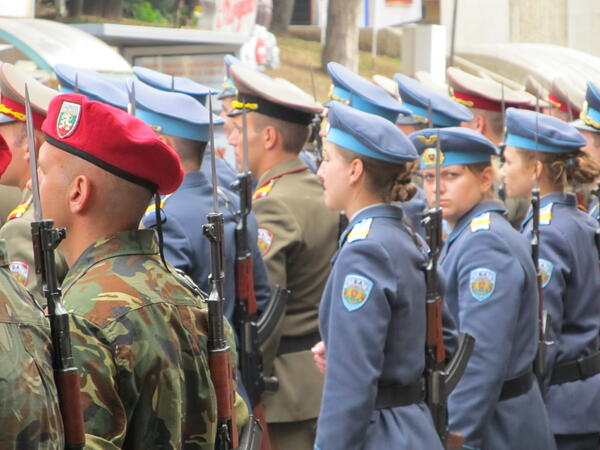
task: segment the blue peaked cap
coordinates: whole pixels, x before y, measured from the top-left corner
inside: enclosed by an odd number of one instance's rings
[[[507,135],[505,141],[506,145],[516,147],[527,150],[531,150],[550,153],[568,153],[580,150],[581,147],[586,145],[586,140],[573,126],[561,120],[551,116],[533,111],[514,108],[508,108],[506,111],[506,119]]]
[[[411,110],[412,115],[416,117],[421,123],[428,123],[428,111],[429,103],[431,103],[432,117],[433,127],[447,127],[460,126],[460,122],[468,122],[473,120],[473,115],[469,109],[455,101],[430,89],[418,81],[412,78],[402,74],[395,74],[393,79],[397,82],[400,96],[405,107]]]
[[[493,143],[480,133],[474,130],[462,127],[448,127],[446,128],[428,128],[412,133],[409,137],[420,155],[420,165],[421,169],[435,168],[437,156],[437,141],[439,135],[440,143],[440,167],[456,165],[465,165],[491,161],[491,156],[498,155],[498,151]]]
[[[205,105],[207,95],[217,93],[208,87],[198,83],[188,78],[168,75],[158,71],[138,66],[134,66],[133,71],[138,78],[145,83],[155,88],[165,91],[173,91],[189,95],[193,97],[198,101]]]
[[[331,101],[329,105],[328,118],[330,125],[326,140],[353,152],[376,159],[396,164],[400,164],[413,161],[417,158],[417,153],[412,143],[393,123],[377,115],[361,111],[336,101]]]
[[[577,129],[589,131],[595,133],[600,133],[600,89],[591,82],[587,82],[586,101],[583,109],[578,120],[571,123]]]
[[[78,68],[65,64],[60,63],[55,65],[54,69],[63,93],[72,93],[76,90],[93,101],[99,101],[126,111],[129,101],[125,82],[103,75],[89,69],[82,68]],[[77,83],[77,88],[74,87]]]
[[[396,122],[399,114],[406,115],[410,115],[411,111],[403,106],[402,104],[391,96],[382,88],[374,84],[338,63],[330,61],[327,65],[327,69],[333,84],[330,94],[330,98],[347,104],[356,109],[369,113],[378,115],[394,123]]]
[[[136,103],[135,116],[155,128],[158,132],[187,139],[204,142],[209,142],[209,110],[191,96],[185,94],[157,89],[138,80],[130,80],[129,85],[134,87]],[[213,114],[213,125],[221,125],[225,122],[219,117]]]
[[[230,69],[231,65],[237,64],[241,64],[241,61],[233,55],[225,55],[224,59],[226,71],[225,81],[223,82],[222,89],[218,95],[218,99],[220,99],[237,96],[237,89],[233,80],[230,73]]]

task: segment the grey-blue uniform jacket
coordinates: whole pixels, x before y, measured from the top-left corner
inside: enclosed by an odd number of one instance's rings
[[[167,219],[162,223],[165,257],[174,266],[184,271],[205,292],[211,292],[208,277],[211,270],[209,241],[202,232],[202,225],[207,223],[206,215],[213,209],[212,192],[212,185],[202,171],[186,174],[183,183],[175,193],[163,199],[163,217]],[[226,189],[220,188],[219,207],[224,217],[224,243],[225,277],[224,290],[225,300],[225,316],[232,322],[235,303],[235,262],[236,258],[235,237],[236,219],[233,212],[239,208],[239,197]],[[257,246],[257,224],[255,216],[252,212],[248,217],[249,243],[253,258],[254,279],[257,303],[259,310],[263,310],[269,300],[270,290],[265,266]],[[145,228],[155,227],[156,221],[155,211],[148,211],[143,218],[143,224]]]
[[[600,323],[600,274],[598,253],[595,247],[594,234],[598,225],[592,217],[577,208],[575,196],[569,194],[553,193],[542,197],[540,204],[540,264],[542,279],[544,307],[551,316],[551,339],[555,343],[548,348],[547,368],[549,372],[558,365],[589,356],[598,351]],[[557,434],[579,434],[600,432],[600,373],[583,380],[550,385],[545,395],[545,399],[553,432]],[[522,224],[522,233],[530,239],[532,230],[531,211]]]
[[[321,300],[319,316],[320,331],[326,347],[327,366],[323,398],[318,422],[315,449],[326,450],[379,449],[442,449],[441,444],[433,426],[429,411],[425,403],[421,402],[406,406],[383,409],[375,409],[378,386],[408,385],[420,379],[424,369],[425,327],[425,283],[424,272],[425,256],[416,246],[402,221],[403,213],[401,208],[391,205],[377,204],[359,211],[352,220],[340,240],[340,248],[332,260],[333,267]]]
[[[460,330],[473,336],[476,340],[474,350],[463,376],[449,398],[449,426],[451,431],[462,434],[465,439],[464,448],[498,450],[535,449],[546,450],[555,448],[541,394],[536,382],[532,381],[529,389],[522,395],[500,400],[503,381],[531,371],[538,344],[538,299],[535,270],[527,241],[509,223],[503,216],[505,209],[498,201],[486,201],[475,206],[459,220],[447,239],[441,253],[439,263],[446,279],[444,299]]]

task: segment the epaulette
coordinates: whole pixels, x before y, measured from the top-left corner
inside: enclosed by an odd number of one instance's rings
[[[368,235],[370,231],[371,225],[373,220],[372,218],[368,218],[360,221],[354,226],[347,236],[347,242],[349,243],[360,240],[364,240]]]
[[[549,204],[541,208],[540,207],[539,217],[539,221],[540,225],[548,225],[551,223],[552,217],[552,208],[554,204],[555,203],[549,203]]]
[[[272,189],[274,185],[278,178],[273,178],[270,180],[265,184],[257,189],[256,190],[253,195],[254,200],[266,197]]]
[[[483,230],[489,230],[491,223],[490,212],[486,212],[473,218],[470,223],[471,232],[475,232]]]
[[[32,197],[22,202],[18,205],[11,211],[7,217],[7,221],[18,218],[22,217],[27,211],[32,203]]]
[[[145,212],[145,215],[155,212],[156,206],[154,202],[152,202],[147,208]],[[168,195],[161,196],[160,207],[162,209],[163,209],[167,200],[172,194],[168,194]]]

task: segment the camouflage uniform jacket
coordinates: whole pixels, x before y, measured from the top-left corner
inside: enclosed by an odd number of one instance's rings
[[[56,388],[54,382],[51,355],[51,341],[49,324],[41,309],[26,290],[19,284],[9,271],[4,249],[4,241],[0,241],[0,420],[0,448],[4,450],[19,449],[64,449],[62,420],[60,414]]]
[[[85,250],[71,268],[63,284],[63,301],[71,316],[71,330],[74,359],[80,371],[82,396],[86,431],[86,448],[169,449],[213,449],[216,430],[216,400],[207,362],[206,309],[199,296],[194,294],[170,265],[168,273],[159,256],[154,230],[131,230],[98,240]]]

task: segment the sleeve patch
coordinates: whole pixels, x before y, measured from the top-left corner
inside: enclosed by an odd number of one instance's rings
[[[348,311],[354,311],[361,308],[367,301],[371,292],[374,283],[366,277],[354,274],[350,274],[345,277],[342,292],[342,299],[344,305]]]
[[[470,291],[474,298],[480,302],[485,300],[491,296],[495,288],[496,272],[486,268],[475,268],[470,273]]]
[[[18,261],[13,261],[9,263],[9,269],[12,273],[23,286],[27,284],[28,277],[29,265],[26,263]]]
[[[553,264],[549,261],[545,259],[539,258],[539,268],[541,276],[541,287],[544,288],[548,285],[551,279],[553,271]]]
[[[258,234],[257,245],[260,252],[261,256],[265,256],[271,247],[273,239],[273,232],[270,231],[264,228],[258,228]]]

